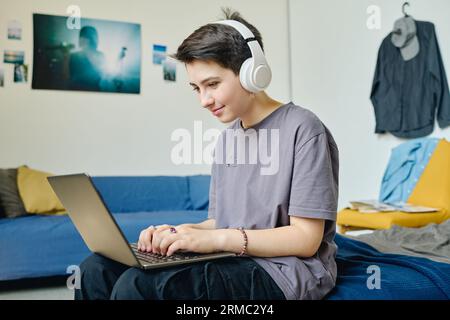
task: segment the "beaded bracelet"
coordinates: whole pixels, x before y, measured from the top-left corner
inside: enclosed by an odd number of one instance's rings
[[[244,244],[242,250],[239,254],[235,254],[238,256],[242,256],[246,254],[247,250],[248,243],[248,239],[247,235],[245,231],[242,227],[239,227],[237,230],[241,231],[242,235],[243,233],[244,240]]]

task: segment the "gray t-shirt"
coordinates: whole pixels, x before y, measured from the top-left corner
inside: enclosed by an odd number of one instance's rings
[[[321,299],[334,287],[337,273],[335,259],[337,247],[335,241],[338,192],[338,149],[330,132],[314,113],[291,102],[280,107],[254,126],[244,129],[239,118],[220,135],[215,150],[212,168],[208,217],[216,219],[216,228],[268,229],[289,225],[289,216],[324,219],[325,225],[322,243],[316,254],[308,259],[291,256],[268,258],[251,257],[267,271],[289,300],[302,299]]]

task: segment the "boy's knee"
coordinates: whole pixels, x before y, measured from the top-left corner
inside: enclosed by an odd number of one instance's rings
[[[137,300],[144,299],[138,287],[138,282],[139,274],[140,270],[132,268],[126,271],[122,274],[115,284],[111,294],[111,300]]]
[[[93,254],[86,258],[80,265],[80,285],[81,287],[75,290],[75,300],[94,299],[106,299],[110,296],[107,293],[108,290],[105,281],[106,281],[105,277],[107,265],[107,260],[103,257],[97,254]]]
[[[120,277],[115,284],[111,294],[111,299],[116,300],[137,300],[152,299],[151,295],[151,291],[152,285],[148,283],[149,278],[151,275],[142,270],[135,268],[131,268],[123,273]]]
[[[101,271],[105,269],[105,264],[107,264],[107,260],[103,257],[99,255],[95,254],[92,254],[81,263],[80,267],[80,271],[82,275],[87,274],[85,273],[97,272]]]

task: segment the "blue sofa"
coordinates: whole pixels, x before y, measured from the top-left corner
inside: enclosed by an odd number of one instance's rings
[[[208,195],[210,177],[206,175],[190,176],[109,177],[92,177],[93,181],[126,237],[131,242],[137,242],[140,231],[150,225],[169,224],[196,223],[207,219]],[[16,218],[6,218],[0,219],[0,281],[51,276],[66,275],[67,266],[78,265],[88,256],[90,252],[67,215],[59,216],[30,215]]]
[[[450,264],[436,262],[423,258],[381,253],[364,243],[336,234],[336,240],[338,251],[336,259],[338,267],[338,276],[336,286],[325,299],[450,299]],[[129,242],[136,242],[140,231],[150,225],[192,223],[196,223],[207,219],[208,199],[210,176],[198,175],[192,176],[108,177],[93,177],[93,181]],[[68,216],[53,216],[32,215],[12,219],[0,218],[0,284],[11,280],[58,276],[69,276],[66,272],[68,266],[80,264],[90,253]],[[381,289],[368,289],[367,280],[371,275],[367,271],[373,264],[381,269]]]

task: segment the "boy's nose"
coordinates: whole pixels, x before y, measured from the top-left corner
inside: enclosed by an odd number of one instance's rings
[[[206,92],[205,94],[201,95],[201,105],[205,108],[206,108],[212,104],[213,104],[214,101],[212,97]]]

